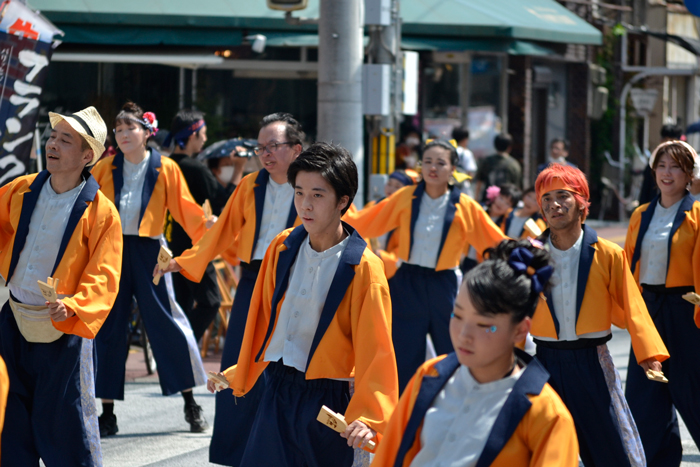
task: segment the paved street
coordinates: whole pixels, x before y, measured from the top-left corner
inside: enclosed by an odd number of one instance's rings
[[[162,396],[156,375],[147,374],[142,352],[134,347],[127,364],[126,401],[116,403],[115,407],[120,429],[119,434],[103,440],[104,467],[180,467],[212,466],[208,461],[208,447],[211,430],[202,434],[190,434],[183,416],[183,400],[179,395],[168,397]],[[614,329],[614,337],[608,346],[624,382],[626,375],[629,347],[629,335],[625,330]],[[683,425],[684,461],[681,466],[700,466],[700,453]],[[624,226],[591,223],[601,236],[623,244],[626,230]],[[207,420],[212,424],[214,415],[214,397],[203,388],[195,389],[197,402],[204,407]],[[210,356],[205,363],[207,370],[217,370],[219,354]],[[1,293],[6,294],[7,289],[1,288]],[[4,301],[6,295],[0,297]]]

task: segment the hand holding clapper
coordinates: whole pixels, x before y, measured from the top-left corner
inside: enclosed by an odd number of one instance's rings
[[[157,286],[163,274],[162,271],[166,269],[173,258],[172,253],[169,249],[161,245],[157,260],[158,266],[160,270],[156,276],[154,277],[153,282]]]
[[[59,279],[55,279],[51,277],[47,277],[47,282],[37,281],[39,287],[44,298],[51,303],[55,303],[58,298],[56,288],[58,285]]]
[[[343,415],[334,412],[324,405],[321,409],[317,417],[317,420],[335,431],[339,433],[344,433],[346,430],[348,425]],[[376,446],[376,443],[371,440],[368,443],[368,447],[373,450]]]

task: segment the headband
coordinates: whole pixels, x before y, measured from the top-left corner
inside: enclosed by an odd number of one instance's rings
[[[448,140],[429,139],[425,141],[426,146],[433,142],[445,142],[457,149],[458,145],[456,140],[452,139]]]
[[[190,135],[195,133],[205,126],[205,122],[202,118],[189,126],[182,129],[173,135],[171,132],[165,140],[164,139],[163,146],[168,148],[173,140],[182,150],[184,148]]]
[[[686,142],[678,140],[672,140],[674,141],[669,141],[659,144],[654,150],[649,159],[649,165],[652,169],[657,155],[659,150],[665,147],[677,144],[680,145],[689,151],[694,162],[693,167],[692,175],[692,179],[696,180],[700,179],[700,162],[699,157],[697,153],[693,147]]]
[[[396,171],[389,175],[389,179],[394,179],[398,181],[404,185],[405,186],[413,185],[413,180],[407,175],[403,173]]]
[[[559,190],[563,190],[571,192],[585,198],[585,195],[576,189],[572,186],[568,184],[560,177],[552,177],[550,181],[546,184],[544,184],[540,187],[538,195],[538,202],[541,207],[541,197],[545,194],[549,192]]]
[[[136,117],[129,115],[124,116],[123,120],[127,120],[141,125],[148,130],[154,135],[158,132],[158,122],[154,113],[152,112],[146,112],[143,114],[143,118],[140,119]]]
[[[553,273],[553,267],[548,265],[536,270],[531,264],[534,257],[533,253],[523,247],[516,247],[511,253],[507,263],[517,272],[527,274],[531,280],[531,289],[537,294],[541,293],[544,289],[545,284],[548,282]]]

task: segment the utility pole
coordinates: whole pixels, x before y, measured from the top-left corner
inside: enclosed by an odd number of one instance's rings
[[[344,147],[351,153],[358,168],[359,179],[358,198],[361,202],[364,198],[364,161],[362,95],[363,27],[362,0],[320,0],[319,44],[318,101],[318,141],[334,142]]]

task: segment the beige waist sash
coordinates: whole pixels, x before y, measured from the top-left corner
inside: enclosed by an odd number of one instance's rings
[[[9,302],[19,330],[23,336],[28,342],[37,343],[49,343],[54,341],[61,337],[64,333],[54,328],[49,314],[48,307],[44,306],[35,306],[18,303],[10,297]]]

